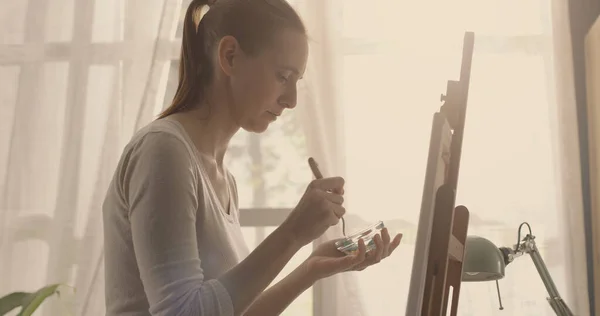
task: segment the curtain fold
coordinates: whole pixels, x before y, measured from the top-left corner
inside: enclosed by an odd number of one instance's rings
[[[556,131],[559,178],[561,186],[561,195],[558,201],[562,211],[561,229],[566,232],[563,237],[562,249],[565,253],[566,272],[570,277],[565,289],[560,292],[565,293],[563,297],[577,315],[590,315],[588,289],[588,278],[586,258],[583,199],[579,143],[579,132],[575,94],[571,32],[569,19],[568,0],[553,0],[552,5],[553,38],[556,108],[555,121]]]
[[[597,88],[600,86],[600,18],[598,18],[589,31],[585,39],[585,60],[587,95],[588,133],[589,140],[590,168],[590,177],[592,232],[592,244],[597,246],[592,247],[593,251],[592,255],[593,261],[593,277],[594,301],[595,315],[600,315],[600,248],[596,245],[600,245],[600,148],[599,144],[600,138],[600,89]]]
[[[308,30],[310,50],[309,60],[303,82],[299,86],[297,111],[303,126],[308,155],[316,159],[325,176],[345,176],[344,119],[343,110],[339,98],[339,87],[337,82],[340,77],[340,68],[339,52],[341,48],[341,41],[338,26],[340,22],[333,6],[334,1],[299,1],[295,6],[304,21]],[[339,315],[352,316],[364,315],[358,286],[353,272],[347,272],[319,281],[314,287],[314,304],[313,309],[314,315]],[[337,226],[330,228],[322,237],[315,241],[315,245],[328,240],[343,237],[341,221]],[[345,205],[347,212],[351,212],[351,197],[345,196]],[[346,233],[352,232],[357,227],[347,226]]]

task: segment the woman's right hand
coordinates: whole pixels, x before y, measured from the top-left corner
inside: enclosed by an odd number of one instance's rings
[[[331,226],[336,225],[344,214],[345,210],[343,206],[344,179],[340,177],[332,177],[330,178],[316,179],[311,182],[298,204],[291,213],[282,225],[285,229],[291,233],[294,240],[303,246],[311,242],[320,236]]]

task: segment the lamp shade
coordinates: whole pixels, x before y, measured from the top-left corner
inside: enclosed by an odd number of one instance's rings
[[[484,238],[476,236],[468,236],[465,245],[465,255],[463,265],[462,281],[465,282],[491,281],[501,279],[505,276],[505,262],[501,251],[490,241]]]

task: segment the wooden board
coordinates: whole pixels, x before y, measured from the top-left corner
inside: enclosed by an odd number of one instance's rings
[[[450,153],[450,147],[452,136],[452,132],[443,114],[435,112],[433,120],[424,186],[413,260],[406,311],[405,315],[422,315],[422,303],[423,305],[426,283],[426,278],[434,216],[434,211],[436,195],[439,188],[444,184],[445,176],[448,165],[448,159],[446,158]]]

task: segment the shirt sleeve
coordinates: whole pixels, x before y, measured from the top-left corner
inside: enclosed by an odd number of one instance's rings
[[[143,137],[132,150],[128,165],[124,177],[124,192],[128,201],[133,246],[141,278],[150,308],[149,312],[154,316],[165,315],[196,316],[233,315],[233,305],[229,293],[218,280],[204,280],[198,249],[196,229],[196,218],[198,210],[198,175],[194,166],[193,159],[184,143],[174,135],[163,132],[151,132]]]

